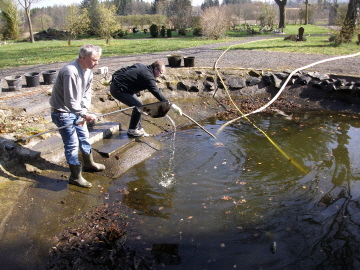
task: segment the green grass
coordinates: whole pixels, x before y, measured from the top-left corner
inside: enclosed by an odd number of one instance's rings
[[[72,41],[71,46],[67,46],[67,41],[39,41],[34,43],[24,42],[12,42],[0,45],[0,68],[7,68],[25,65],[32,65],[71,61],[76,57],[80,46],[87,44],[93,44],[103,47],[103,57],[138,54],[152,53],[164,51],[173,51],[196,46],[235,40],[249,35],[244,32],[230,30],[226,33],[227,37],[219,40],[208,40],[204,38],[193,37],[190,32],[184,37],[178,36],[175,31],[172,38],[150,38],[150,34],[139,33],[137,34],[128,34],[124,39],[119,39],[111,40],[110,45],[106,45],[104,39],[86,38]],[[356,38],[353,43],[336,46],[328,40],[331,35],[329,30],[321,26],[309,25],[304,26],[307,41],[303,42],[286,41],[284,38],[290,35],[297,35],[298,29],[301,25],[289,25],[283,30],[287,33],[283,35],[278,35],[273,39],[251,42],[231,47],[234,50],[257,50],[286,52],[307,53],[334,55],[344,55],[359,52],[360,48],[355,42]],[[223,51],[229,47],[222,47]]]
[[[335,46],[334,43],[328,41],[330,36],[306,36],[307,41],[300,42],[284,40],[285,35],[281,37],[260,41],[247,43],[231,47],[231,50],[250,50],[273,51],[281,52],[300,53],[316,54],[335,55],[343,55],[352,54],[360,51],[360,47],[355,43],[355,37],[352,43],[344,44],[339,45],[341,46]],[[222,47],[221,49],[225,49],[228,47]]]
[[[329,42],[329,37],[334,34],[329,30],[323,27],[314,25],[303,25],[305,41],[301,42],[297,42],[283,39],[286,37],[292,35],[297,35],[300,25],[288,25],[284,30],[285,34],[277,35],[273,38],[270,39],[247,43],[231,47],[231,50],[250,50],[273,51],[281,52],[300,53],[335,55],[343,55],[352,54],[360,51],[360,47],[356,44],[357,38],[354,37],[353,42],[336,46],[333,42]],[[220,47],[221,51],[229,47]]]
[[[283,30],[286,34],[287,35],[297,35],[298,33],[298,28],[303,27],[305,31],[304,30],[305,35],[322,35],[326,34],[331,35],[331,31],[328,29],[320,26],[312,25],[287,25],[285,29]],[[232,37],[242,37],[250,35],[245,31],[234,31],[230,30],[226,32],[226,35]],[[251,26],[250,28],[256,30],[254,31],[259,31],[260,27],[258,26]],[[273,35],[273,33],[262,33],[262,35]],[[239,25],[238,29],[243,28],[245,27]]]
[[[217,41],[213,40],[209,40],[202,38],[187,37],[181,38],[176,37],[174,38],[145,38],[135,39],[131,38],[111,40],[110,44],[106,45],[104,39],[89,39],[75,40],[71,42],[71,46],[67,46],[67,41],[38,41],[34,43],[26,42],[9,42],[8,44],[0,46],[0,68],[6,68],[27,65],[46,64],[58,62],[64,62],[72,60],[76,58],[79,50],[79,47],[86,44],[94,44],[102,47],[103,51],[102,57],[108,57],[122,55],[126,55],[150,53],[165,51],[171,51],[185,48],[231,40],[231,38],[225,38]]]

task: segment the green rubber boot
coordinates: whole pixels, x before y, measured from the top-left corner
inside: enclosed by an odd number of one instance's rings
[[[102,164],[94,162],[92,153],[88,154],[82,153],[84,164],[84,170],[87,171],[101,171],[105,170],[105,166]]]
[[[91,188],[92,186],[92,184],[82,177],[82,166],[81,164],[79,165],[69,165],[71,174],[69,179],[69,183],[75,185],[86,188]]]

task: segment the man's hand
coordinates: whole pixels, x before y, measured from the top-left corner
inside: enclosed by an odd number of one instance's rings
[[[84,118],[85,121],[89,123],[94,122],[96,120],[97,116],[94,114],[88,113]]]
[[[179,107],[174,104],[171,104],[171,108],[177,113],[181,116],[182,115],[182,111]]]
[[[95,114],[91,114],[90,113],[86,114],[83,118],[82,116],[82,121],[77,124],[80,126],[84,126],[85,122],[90,123],[95,121],[96,120],[96,116]]]

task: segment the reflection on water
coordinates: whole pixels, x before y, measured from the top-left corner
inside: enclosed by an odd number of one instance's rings
[[[359,269],[360,231],[360,169],[359,149],[360,141],[360,122],[357,115],[319,113],[298,113],[287,117],[263,115],[251,116],[252,120],[263,130],[293,159],[307,169],[308,173],[303,173],[277,151],[260,132],[244,122],[224,129],[217,137],[224,147],[217,147],[217,142],[195,126],[177,132],[175,140],[170,135],[163,138],[164,150],[132,169],[113,184],[110,190],[112,200],[123,199],[140,225],[136,226],[136,237],[128,238],[131,245],[150,250],[157,256],[162,252],[167,259],[158,259],[159,268],[178,269],[289,269]],[[201,124],[208,130],[215,132],[223,123],[211,120]],[[171,170],[171,185],[163,185],[164,177]],[[127,191],[122,199],[116,191],[124,187]],[[272,252],[275,241],[277,245],[276,251]]]

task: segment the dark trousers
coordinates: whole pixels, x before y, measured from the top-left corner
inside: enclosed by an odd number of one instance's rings
[[[136,94],[133,95],[125,91],[120,91],[118,87],[113,83],[110,86],[110,92],[112,96],[121,102],[130,107],[135,106],[139,106],[143,105],[142,101],[136,96]],[[142,116],[138,109],[134,108],[132,112],[131,118],[129,126],[129,129],[138,129],[142,128]]]

